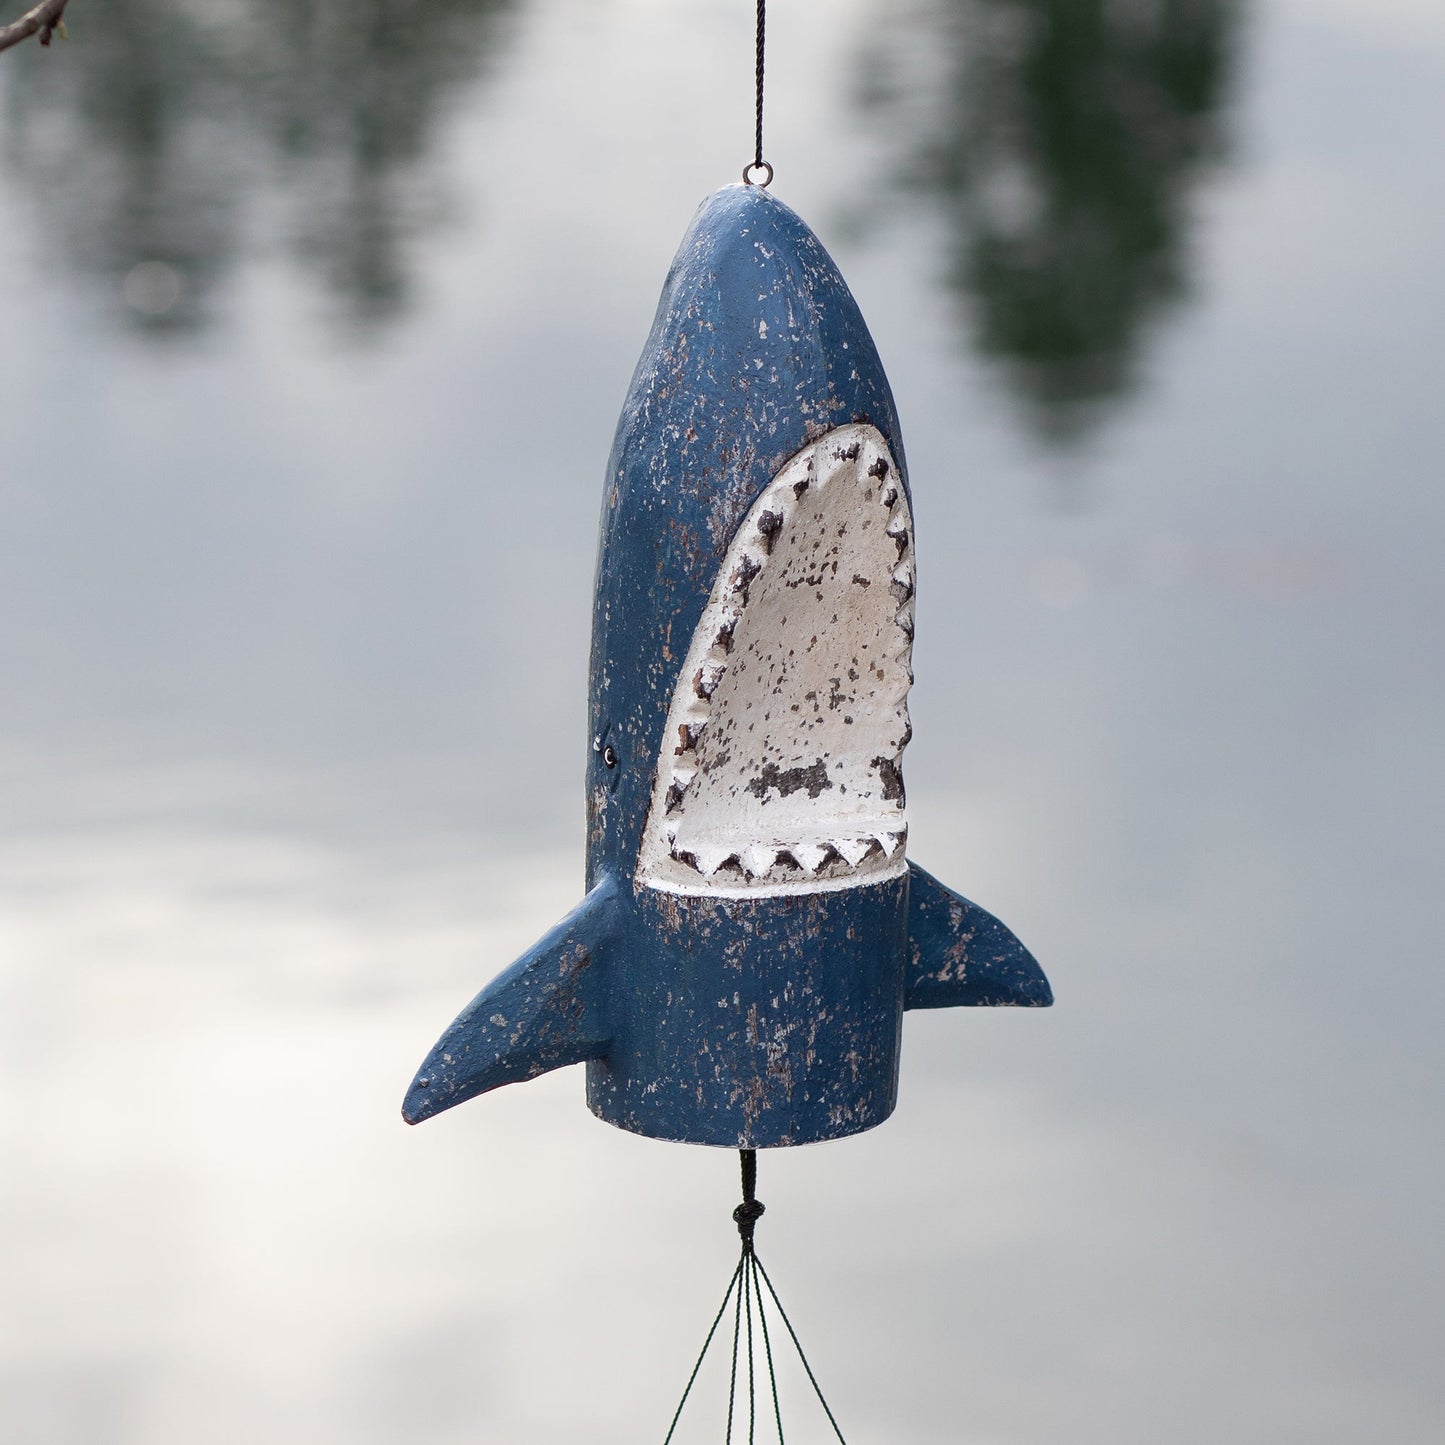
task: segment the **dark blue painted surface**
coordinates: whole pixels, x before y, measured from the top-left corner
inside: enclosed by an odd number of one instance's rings
[[[478,997],[439,1041],[408,1093],[403,1114],[414,1122],[493,1087],[586,1059],[588,1103],[603,1120],[651,1136],[735,1147],[763,1147],[844,1136],[880,1123],[895,1106],[902,1012],[906,1007],[1051,1003],[1048,985],[1031,956],[1004,926],[921,871],[847,888],[774,897],[688,896],[633,884],[670,699],[690,640],[737,527],[782,464],[809,442],[842,423],[869,422],[887,439],[906,491],[906,466],[892,395],[867,327],[831,258],[796,214],[762,189],[734,185],[704,202],[676,256],[620,419],[606,484],[597,575],[589,701],[587,898],[572,915]]]

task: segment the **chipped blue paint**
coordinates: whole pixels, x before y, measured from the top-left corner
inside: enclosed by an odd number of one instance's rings
[[[847,485],[860,487],[854,538],[892,514],[889,534],[907,563],[899,625],[911,641],[911,509],[901,437],[889,385],[857,305],[820,242],[789,208],[758,187],[730,186],[705,201],[677,253],[621,416],[606,483],[596,587],[589,701],[587,893],[579,907],[467,1007],[423,1063],[403,1107],[412,1123],[492,1088],[585,1060],[589,1107],[608,1123],[654,1137],[750,1149],[846,1136],[883,1122],[895,1106],[903,1010],[961,1005],[1049,1005],[1052,993],[1038,965],[1004,925],[903,859],[903,791],[897,757],[876,756],[853,776],[819,743],[819,761],[792,770],[766,769],[732,794],[752,817],[777,818],[795,790],[836,813],[848,779],[872,810],[897,808],[897,831],[811,848],[770,842],[755,864],[745,846],[671,854],[690,886],[660,886],[640,864],[649,816],[687,796],[686,782],[666,801],[656,780],[690,746],[683,777],[741,765],[665,733],[690,650],[706,645],[709,600],[746,592],[762,561],[727,579],[749,535],[768,553],[780,522],[758,500],[809,447],[826,465],[831,436],[868,439],[878,460]],[[849,738],[865,684],[840,681],[833,684],[835,718],[808,692],[822,731]],[[794,666],[789,632],[756,623],[769,669]],[[729,714],[772,705],[758,684]],[[802,509],[785,540],[796,555],[807,540]],[[775,586],[800,586],[781,560]],[[857,599],[882,593],[857,574]],[[864,645],[812,636],[818,648]],[[731,627],[716,642],[730,655]]]

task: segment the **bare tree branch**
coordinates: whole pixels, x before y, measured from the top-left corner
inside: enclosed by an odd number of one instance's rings
[[[41,46],[49,46],[53,34],[58,28],[63,38],[65,33],[62,16],[69,0],[43,0],[19,19],[7,25],[0,26],[0,51],[7,49],[38,33]]]

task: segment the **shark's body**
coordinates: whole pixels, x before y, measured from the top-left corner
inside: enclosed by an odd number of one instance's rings
[[[586,1060],[588,1103],[601,1119],[650,1136],[749,1149],[839,1137],[882,1123],[895,1106],[902,1013],[906,1008],[1051,1003],[1050,987],[1032,957],[1002,924],[907,861],[901,755],[907,742],[914,583],[911,499],[892,395],[865,323],[832,260],[794,212],[754,186],[731,186],[705,201],[676,257],[620,420],[607,480],[596,586],[589,703],[587,895],[575,911],[480,994],[442,1037],[418,1073],[402,1111],[412,1123],[497,1086]]]

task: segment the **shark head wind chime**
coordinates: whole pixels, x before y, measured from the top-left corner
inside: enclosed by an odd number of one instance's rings
[[[891,391],[865,322],[837,267],[806,223],[766,190],[773,170],[761,157],[763,0],[758,0],[757,148],[742,180],[704,201],[676,254],[622,411],[606,478],[594,607],[588,706],[586,895],[576,909],[477,996],[440,1038],[413,1080],[402,1113],[413,1124],[484,1092],[570,1064],[586,1063],[587,1102],[598,1118],[639,1135],[742,1150],[741,1257],[713,1330],[733,1301],[735,1331],[756,1315],[767,1338],[762,1289],[788,1323],[753,1250],[755,1150],[841,1138],[881,1124],[895,1108],[903,1012],[952,1006],[1049,1005],[1051,989],[1035,960],[1003,924],[908,860],[902,757],[908,741],[915,584],[914,523],[902,440]]]

